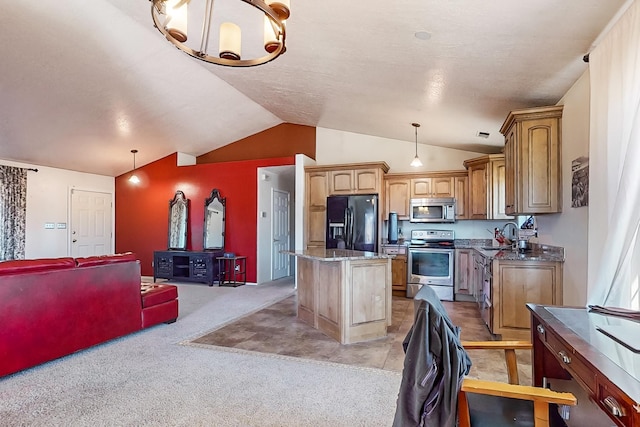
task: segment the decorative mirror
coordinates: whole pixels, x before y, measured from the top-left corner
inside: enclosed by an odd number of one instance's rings
[[[168,250],[186,250],[187,246],[187,228],[188,220],[189,200],[187,199],[182,191],[176,191],[173,199],[169,201],[169,218],[168,241]]]
[[[224,249],[225,225],[225,209],[226,199],[221,197],[218,189],[213,189],[209,198],[205,199],[204,226],[203,250],[214,249]]]

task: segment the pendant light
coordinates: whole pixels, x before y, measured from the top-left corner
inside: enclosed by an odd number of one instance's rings
[[[129,178],[129,182],[133,184],[137,184],[140,183],[140,179],[135,175],[136,164],[135,163],[135,156],[138,151],[137,149],[132,149],[131,152],[133,155],[133,168],[131,176]]]
[[[423,165],[418,156],[417,147],[418,141],[417,137],[418,127],[420,127],[420,123],[412,123],[412,127],[413,125],[415,129],[415,156],[411,163],[410,162],[410,166],[415,167],[422,167]]]

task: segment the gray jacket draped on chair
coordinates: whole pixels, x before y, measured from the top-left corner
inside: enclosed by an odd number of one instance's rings
[[[423,286],[416,296],[416,309],[414,323],[403,343],[405,356],[402,378],[393,426],[398,427],[425,426],[444,427],[448,426],[455,427],[457,420],[457,395],[464,377],[471,369],[471,362],[459,339],[459,328],[451,322],[444,307],[435,293],[429,286]]]

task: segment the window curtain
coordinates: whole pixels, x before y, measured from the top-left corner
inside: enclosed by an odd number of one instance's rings
[[[0,165],[0,260],[24,259],[25,253],[26,205],[27,173],[27,169]]]
[[[640,241],[638,234],[640,219],[640,2],[635,0],[589,57],[590,89],[591,94],[590,167],[589,243],[588,256],[588,304],[594,304],[639,309],[638,280],[640,269]]]

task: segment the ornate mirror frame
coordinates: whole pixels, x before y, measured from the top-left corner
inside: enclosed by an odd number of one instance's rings
[[[204,208],[203,243],[203,250],[217,250],[224,249],[225,242],[226,198],[222,198],[218,189],[213,189],[209,198],[205,199]]]
[[[178,190],[175,194],[173,199],[169,201],[168,250],[187,250],[187,231],[189,212],[189,201],[183,192]]]

